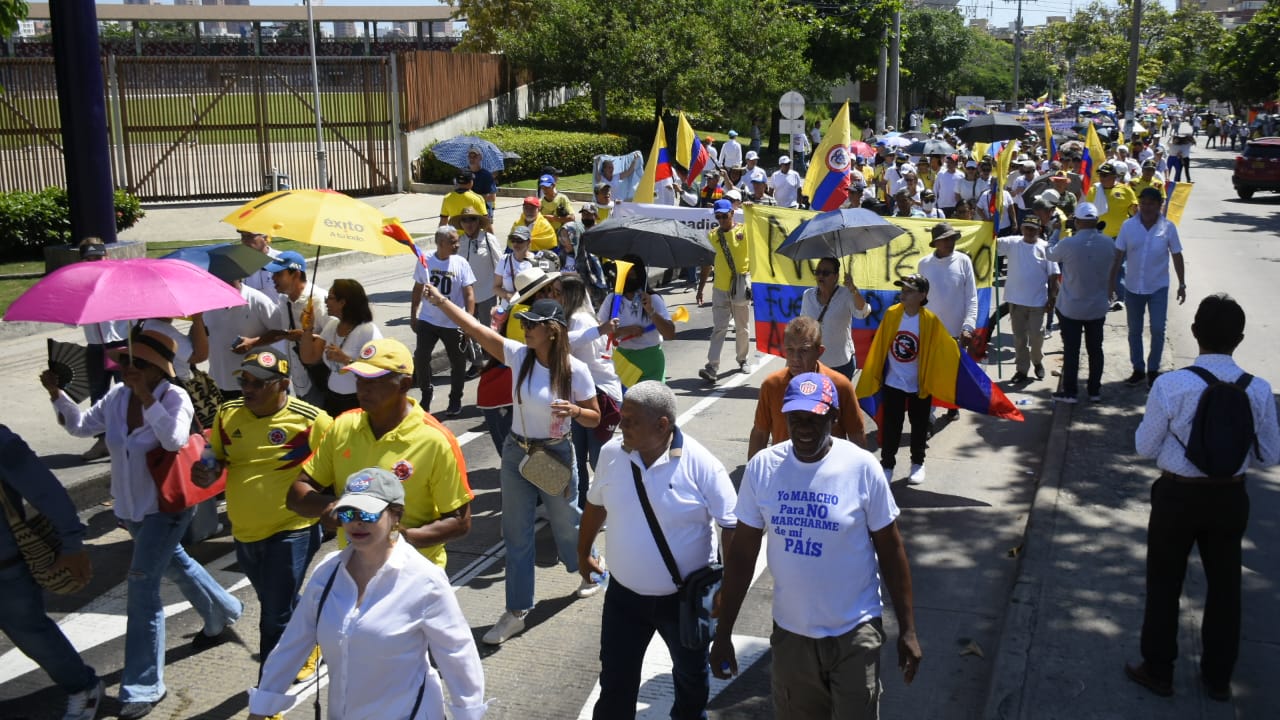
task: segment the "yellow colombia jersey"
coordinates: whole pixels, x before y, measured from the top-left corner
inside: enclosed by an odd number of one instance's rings
[[[748,251],[749,245],[745,238],[743,225],[734,225],[730,231],[722,232],[717,226],[708,232],[709,243],[715,251],[714,268],[714,288],[728,293],[731,288],[731,281],[734,270],[739,274],[751,272]],[[734,264],[733,270],[731,270],[722,246],[722,240],[732,256]]]
[[[313,438],[317,439],[330,428],[333,420],[323,410],[291,396],[285,407],[273,415],[259,418],[245,407],[243,399],[228,401],[221,406],[213,424],[210,442],[218,458],[227,465],[226,497],[228,518],[235,540],[246,543],[260,541],[280,532],[307,528],[318,521],[314,518],[304,518],[287,509],[285,502],[288,489],[298,477],[304,461],[311,455]]]
[[[461,214],[464,207],[471,207],[482,217],[487,216],[487,206],[483,197],[472,191],[459,192],[455,190],[446,194],[442,200],[440,215],[452,218]]]
[[[401,525],[410,528],[422,526],[470,502],[473,496],[467,481],[465,460],[455,436],[410,398],[411,409],[398,426],[375,440],[363,410],[351,410],[339,416],[317,445],[314,454],[302,467],[320,486],[334,487],[339,497],[347,478],[356,471],[369,467],[378,467],[391,471],[403,482],[405,493],[405,508]],[[419,549],[421,554],[443,569],[447,560],[443,543]],[[339,546],[346,546],[345,533],[339,531]]]

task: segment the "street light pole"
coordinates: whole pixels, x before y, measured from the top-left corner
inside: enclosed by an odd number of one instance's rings
[[[1137,87],[1137,76],[1139,60],[1140,40],[1140,28],[1142,13],[1142,0],[1133,0],[1127,77],[1125,91],[1124,112],[1126,137],[1131,138],[1134,128]]]
[[[1015,23],[1014,48],[1013,93],[1013,105],[1015,110],[1019,108],[1020,88],[1020,68],[1022,52],[1023,19],[1022,14],[1022,0],[1018,0],[1017,7],[1017,15]]]
[[[313,89],[313,98],[316,127],[316,155],[318,179],[318,186],[321,190],[329,186],[326,153],[323,138],[321,103],[319,86],[316,50],[315,25],[312,7],[312,0],[305,0],[307,11],[307,22],[310,51],[310,59]]]

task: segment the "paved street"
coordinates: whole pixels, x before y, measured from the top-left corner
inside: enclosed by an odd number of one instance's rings
[[[1128,371],[1121,313],[1108,317],[1105,403],[1055,410],[1049,400],[1056,377],[1009,392],[1028,420],[1017,424],[965,413],[930,440],[927,485],[893,484],[915,585],[917,622],[926,659],[914,684],[905,688],[897,671],[890,609],[882,707],[885,718],[1169,718],[1266,717],[1280,702],[1266,669],[1280,666],[1280,639],[1273,623],[1280,586],[1280,561],[1266,550],[1280,542],[1280,472],[1259,473],[1249,479],[1254,511],[1246,545],[1244,642],[1233,707],[1209,702],[1196,683],[1197,623],[1186,614],[1174,699],[1158,699],[1122,678],[1122,663],[1137,656],[1148,487],[1155,474],[1151,462],[1134,457],[1132,439],[1145,395],[1118,382]],[[96,571],[92,586],[75,597],[50,599],[50,610],[115,694],[123,658],[125,578],[130,543],[101,497],[103,462],[84,468],[76,455],[86,446],[57,429],[35,377],[44,362],[44,333],[0,338],[0,373],[10,400],[0,419],[18,430],[80,497]],[[1196,353],[1188,331],[1195,302],[1220,289],[1233,293],[1251,314],[1239,360],[1254,373],[1280,382],[1273,358],[1280,347],[1269,313],[1277,299],[1270,262],[1280,262],[1276,195],[1241,204],[1231,195],[1228,152],[1199,150],[1194,170],[1197,186],[1181,230],[1187,256],[1189,304],[1170,310],[1167,366],[1184,366]],[[558,566],[548,531],[540,535],[536,608],[526,632],[497,649],[480,646],[494,719],[589,718],[595,688],[601,597],[579,601],[573,594],[578,579]],[[224,534],[192,550],[247,605],[236,630],[240,640],[194,655],[188,643],[201,622],[168,586],[168,695],[151,716],[166,719],[244,717],[247,694],[256,677],[257,609],[250,587],[236,569],[230,538]],[[693,294],[678,287],[665,290],[668,306],[688,305],[692,319],[666,347],[670,384],[679,396],[680,427],[709,447],[740,481],[757,390],[764,375],[783,366],[777,358],[757,357],[746,374],[728,376],[713,391],[696,378],[710,331],[710,308],[693,308]],[[503,612],[503,550],[498,524],[497,457],[476,411],[446,422],[462,442],[476,496],[472,534],[449,546],[449,574],[477,639]],[[761,566],[737,626],[741,675],[731,683],[713,683],[712,718],[768,718],[769,602],[773,577]],[[412,267],[404,257],[345,265],[318,278],[356,277],[368,288],[384,332],[411,342],[407,316]],[[0,718],[58,718],[63,697],[40,670],[0,639]],[[232,235],[216,223],[226,206],[154,209],[130,235],[204,240]],[[664,652],[651,653],[640,718],[666,717],[671,694]],[[420,233],[434,227],[438,197],[392,196],[375,200]],[[1187,608],[1200,606],[1204,583],[1197,566],[1189,575]],[[1046,343],[1051,371],[1061,365],[1057,338]],[[497,227],[509,227],[517,201],[506,200]],[[81,332],[59,328],[52,337],[78,342]],[[287,718],[311,717],[312,709],[300,704]]]

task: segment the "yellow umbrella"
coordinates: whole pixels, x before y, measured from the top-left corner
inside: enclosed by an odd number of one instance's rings
[[[247,203],[222,219],[238,230],[264,234],[274,238],[281,238],[309,244],[362,251],[378,255],[415,254],[412,246],[387,235],[389,228],[400,225],[396,219],[386,219],[378,208],[344,194],[327,190],[299,189],[269,193]]]

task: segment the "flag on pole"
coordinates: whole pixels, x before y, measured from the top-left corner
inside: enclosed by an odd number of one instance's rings
[[[649,156],[646,162],[642,177],[634,198],[635,202],[642,203],[655,203],[655,188],[663,184],[671,184],[673,175],[668,150],[665,143],[665,131],[663,121],[659,118],[654,142]]]
[[[1049,118],[1049,112],[1044,113],[1045,137],[1045,146],[1048,158],[1051,160],[1059,160],[1058,147],[1056,142],[1053,137],[1052,127]]]
[[[820,144],[815,150],[807,171],[802,192],[811,199],[810,208],[819,212],[839,209],[848,198],[851,181],[851,156],[850,152],[851,134],[848,114],[849,109],[847,100],[828,126]]]
[[[1082,182],[1082,190],[1086,195],[1094,183],[1098,182],[1098,169],[1106,160],[1106,154],[1092,121],[1088,124],[1081,168]]]
[[[1004,211],[1004,184],[1008,178],[1011,161],[1019,145],[1019,141],[1011,140],[1006,142],[998,157],[992,183],[989,204],[994,211],[991,215],[994,226],[994,231],[998,234],[1001,229],[1001,222]]]
[[[691,184],[700,177],[707,166],[710,159],[708,151],[690,125],[682,111],[679,115],[677,134],[677,144],[676,161],[688,170],[686,176],[687,182]]]
[[[418,261],[424,268],[427,267],[427,259],[415,242],[412,237],[397,219],[390,219],[383,227],[383,234],[384,234],[411,249]]]

